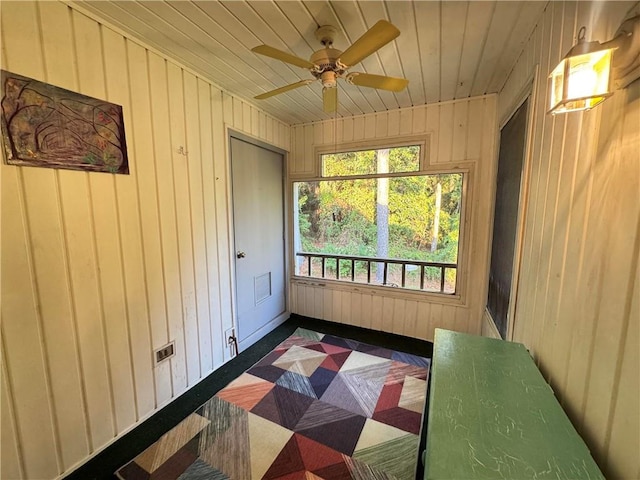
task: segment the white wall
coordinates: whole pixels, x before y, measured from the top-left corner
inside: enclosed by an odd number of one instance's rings
[[[454,299],[439,295],[421,293],[407,294],[397,290],[376,288],[346,283],[341,284],[295,279],[291,281],[291,311],[302,315],[425,339],[433,340],[434,328],[446,328],[464,332],[480,333],[485,290],[492,194],[495,174],[496,122],[496,96],[487,96],[456,101],[296,126],[292,128],[292,148],[289,176],[292,181],[316,176],[314,151],[318,148],[336,148],[342,143],[360,143],[364,145],[369,141],[397,141],[398,137],[430,138],[430,153],[427,167],[447,169],[463,166],[470,170],[465,208],[464,243],[458,273],[461,299]]]
[[[514,340],[526,344],[579,431],[584,437],[607,478],[640,479],[640,395],[639,378],[640,274],[638,262],[640,241],[640,80],[588,112],[554,116],[547,115],[547,75],[571,47],[581,26],[587,26],[587,39],[605,41],[612,37],[624,15],[634,4],[630,2],[550,2],[500,95],[498,112],[500,120],[510,113],[522,87],[539,64],[539,96],[535,99],[529,191],[527,203],[520,281],[514,328]]]
[[[225,92],[184,68],[75,10],[57,2],[1,2],[2,69],[123,105],[130,170],[129,176],[1,165],[0,169],[2,196],[2,314],[1,479],[50,479],[70,470],[209,374],[225,361],[222,334],[232,323],[232,253],[229,208],[229,183],[225,124],[286,150],[290,146],[289,127]],[[176,341],[176,357],[154,368],[151,352],[170,340]],[[180,145],[188,152],[188,157],[177,153]]]

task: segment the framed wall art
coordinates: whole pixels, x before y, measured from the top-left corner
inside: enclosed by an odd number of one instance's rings
[[[36,80],[2,70],[1,75],[2,92],[1,109],[1,128],[5,154],[5,163],[13,165],[56,168],[125,174],[129,172],[122,107],[118,105],[77,93]]]

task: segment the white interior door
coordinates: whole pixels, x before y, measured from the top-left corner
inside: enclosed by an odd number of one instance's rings
[[[238,338],[241,348],[248,347],[277,325],[277,321],[286,310],[285,295],[284,203],[283,186],[283,155],[232,136],[231,143],[232,187],[236,257],[235,263],[236,281],[236,301]]]

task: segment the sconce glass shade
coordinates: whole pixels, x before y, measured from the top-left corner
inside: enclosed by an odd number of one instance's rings
[[[610,82],[611,64],[613,48],[603,48],[599,42],[585,42],[581,41],[573,47],[565,57],[552,72],[549,77],[550,107],[549,113],[555,114],[590,109],[600,103],[613,93],[610,90]]]

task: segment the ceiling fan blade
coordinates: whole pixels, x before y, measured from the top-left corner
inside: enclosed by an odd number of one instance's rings
[[[264,99],[301,87],[309,84],[315,81],[310,79],[308,80],[304,80],[270,91],[261,94],[254,97],[256,99]]]
[[[253,52],[263,55],[288,63],[295,65],[302,68],[312,69],[316,66],[307,60],[301,58],[267,45],[262,45],[252,48]]]
[[[349,47],[340,55],[339,62],[344,66],[349,67],[358,63],[368,56],[400,35],[400,31],[396,27],[386,20],[380,20]]]
[[[323,87],[323,108],[324,112],[329,113],[335,112],[337,110],[338,96],[337,87]]]
[[[409,81],[406,79],[363,73],[354,72],[347,75],[346,80],[353,85],[361,86],[398,92],[404,89],[408,85]]]

